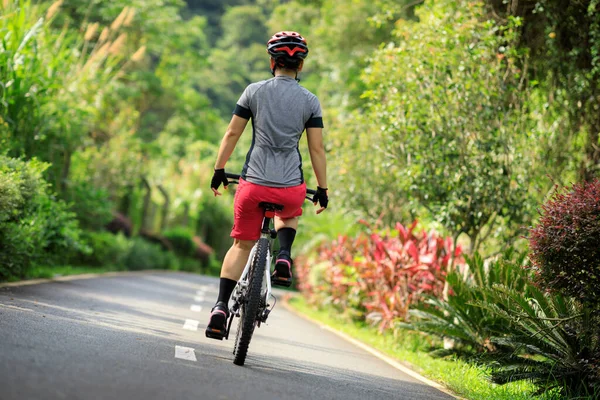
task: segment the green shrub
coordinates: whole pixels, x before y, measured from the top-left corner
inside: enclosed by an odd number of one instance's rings
[[[197,220],[197,229],[198,235],[202,238],[204,242],[214,250],[217,258],[221,260],[231,246],[232,240],[230,236],[231,229],[233,222],[233,213],[231,207],[232,203],[215,199],[211,196],[203,196],[201,200],[202,202]]]
[[[82,228],[87,230],[100,231],[112,220],[112,211],[113,205],[106,190],[94,187],[90,182],[76,182],[69,187],[65,194],[65,198],[71,205],[71,209],[76,215]]]
[[[177,269],[181,271],[194,272],[204,272],[204,268],[199,260],[187,257],[178,257],[178,267]]]
[[[182,227],[178,227],[167,230],[163,235],[171,244],[176,254],[181,257],[188,258],[192,258],[195,254],[196,246],[193,240],[193,233],[187,229]]]
[[[126,262],[128,255],[132,248],[133,242],[120,233],[116,235],[106,231],[104,232],[87,232],[84,237],[92,250],[88,253],[80,253],[72,260],[72,264],[85,266],[102,267],[112,266],[118,269],[126,269]]]
[[[26,161],[0,156],[0,280],[26,277],[28,269],[40,261],[47,265],[65,261],[74,253],[85,253],[89,250],[80,236],[81,232],[75,216],[64,202],[55,198],[48,185],[42,177],[43,172],[48,168],[48,164],[35,160]]]
[[[132,244],[129,252],[124,261],[126,268],[130,270],[161,269],[179,269],[179,263],[175,254],[164,250],[158,245],[137,237],[131,240]]]

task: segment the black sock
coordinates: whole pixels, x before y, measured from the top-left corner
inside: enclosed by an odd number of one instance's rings
[[[232,293],[237,283],[237,281],[226,278],[220,278],[220,284],[219,293],[217,301],[221,301],[228,304]]]
[[[280,251],[285,251],[291,255],[291,251],[292,245],[296,235],[296,229],[285,227],[280,229],[277,233],[278,238],[280,247]]]

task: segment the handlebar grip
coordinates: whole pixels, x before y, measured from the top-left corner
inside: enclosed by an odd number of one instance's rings
[[[316,194],[316,190],[308,189],[307,190],[307,194],[311,195],[315,195]]]

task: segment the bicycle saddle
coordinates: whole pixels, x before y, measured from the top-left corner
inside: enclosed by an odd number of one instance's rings
[[[284,206],[279,204],[272,203],[266,202],[260,202],[259,205],[259,207],[264,209],[266,211],[282,211],[284,208]]]

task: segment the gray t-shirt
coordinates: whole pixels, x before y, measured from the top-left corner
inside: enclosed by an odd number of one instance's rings
[[[272,187],[292,187],[303,183],[302,159],[298,147],[300,139],[305,128],[316,127],[323,127],[321,107],[318,98],[308,90],[298,84],[295,79],[285,76],[280,76],[267,80],[250,84],[245,90],[239,100],[233,114],[245,119],[252,119],[253,133],[252,144],[247,154],[246,161],[241,174],[244,179],[255,184]]]

